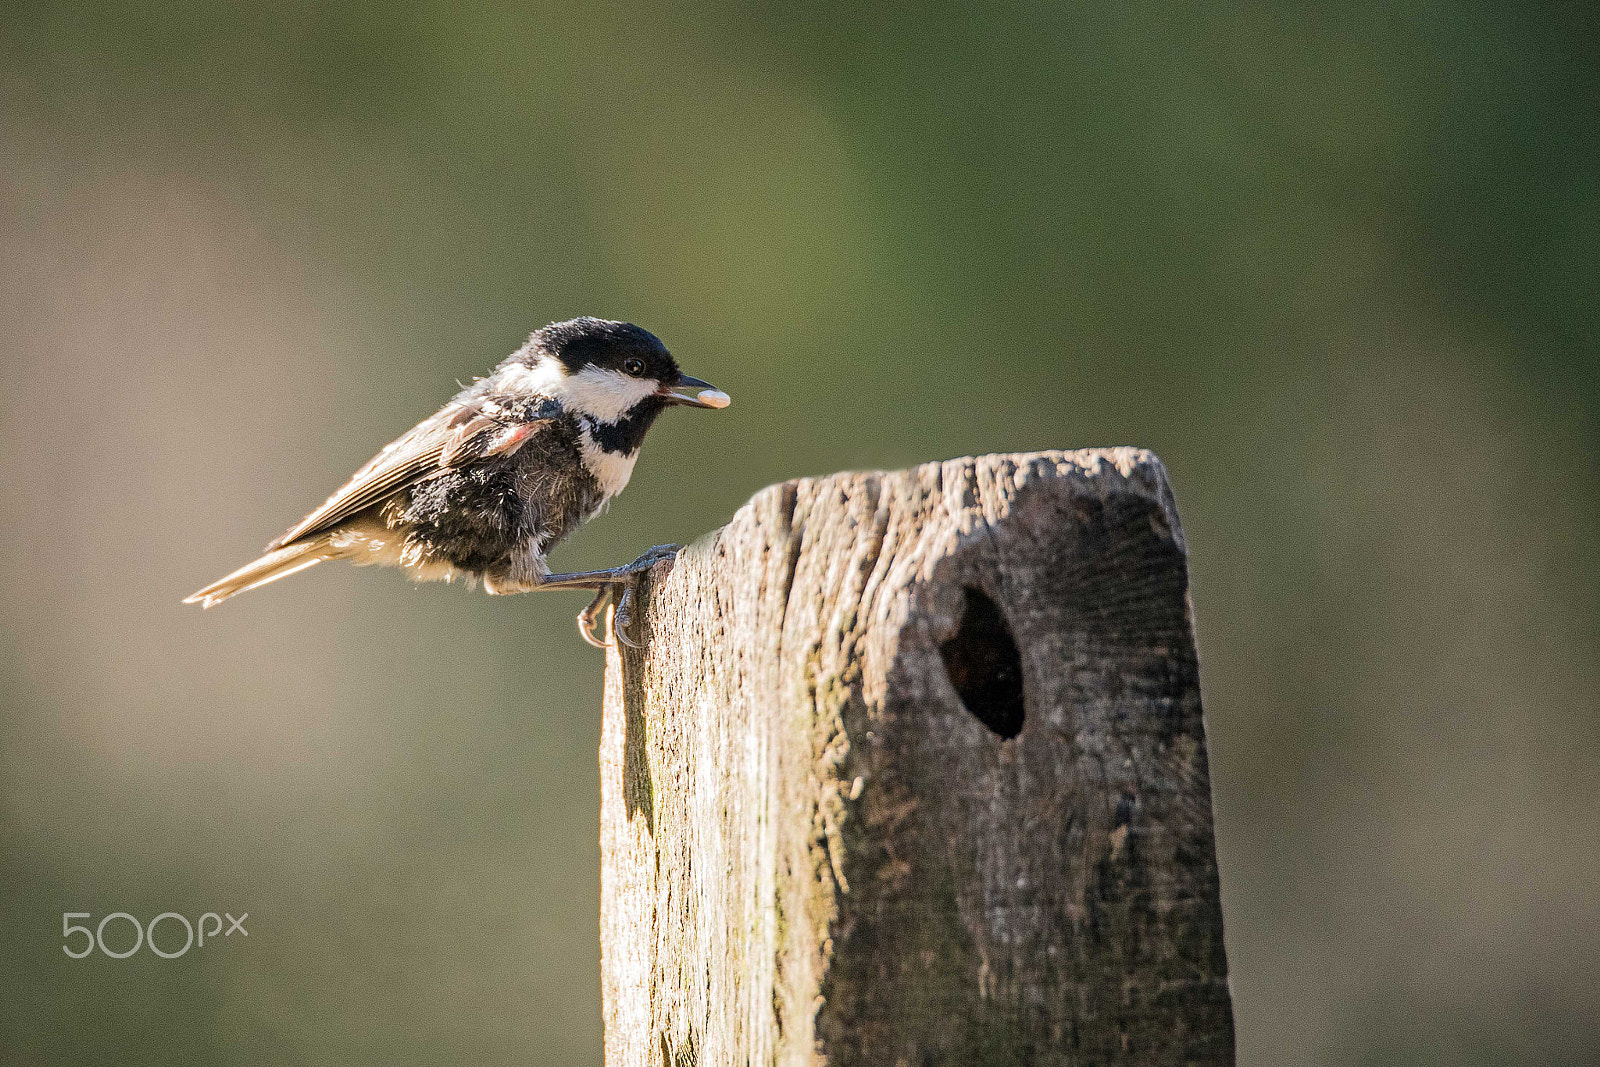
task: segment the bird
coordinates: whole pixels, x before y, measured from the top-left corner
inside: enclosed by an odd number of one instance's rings
[[[731,402],[727,394],[680,370],[673,355],[654,333],[630,323],[584,316],[543,326],[489,374],[466,386],[439,410],[383,448],[312,512],[271,543],[262,556],[184,599],[207,607],[328,560],[403,568],[416,582],[464,580],[495,596],[548,589],[593,590],[596,597],[577,619],[581,637],[604,648],[594,629],[603,610],[614,603],[611,634],[628,644],[633,585],[637,577],[676,554],[678,545],[657,545],[626,566],[583,572],[551,573],[546,557],[561,541],[594,516],[629,483],[645,434],[668,406],[722,409]]]

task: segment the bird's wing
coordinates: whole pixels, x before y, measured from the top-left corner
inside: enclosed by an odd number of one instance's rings
[[[474,460],[513,452],[554,415],[547,404],[525,415],[513,416],[480,399],[453,402],[382,449],[318,508],[267,547],[272,550],[329,530],[359,512],[424,479]]]

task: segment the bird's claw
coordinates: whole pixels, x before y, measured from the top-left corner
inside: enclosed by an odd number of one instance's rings
[[[632,610],[634,597],[635,583],[629,582],[622,590],[617,600],[611,623],[611,633],[614,639],[633,649],[642,648],[641,644],[633,639],[630,633],[632,622]]]
[[[583,640],[592,646],[604,650],[609,644],[598,636],[596,628],[601,614],[610,600],[612,591],[610,585],[599,589],[591,603],[577,615],[577,628]]]
[[[600,617],[608,604],[615,604],[609,627],[611,637],[629,648],[638,649],[643,646],[631,636],[635,592],[639,579],[662,563],[673,561],[681,549],[680,545],[659,545],[651,548],[630,564],[618,569],[618,577],[615,583],[601,587],[590,604],[577,617],[578,630],[585,641],[595,647],[604,649],[610,646],[611,642],[601,640],[596,631]]]

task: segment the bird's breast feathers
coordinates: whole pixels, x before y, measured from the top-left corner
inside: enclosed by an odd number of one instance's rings
[[[587,420],[580,419],[579,446],[584,466],[599,485],[604,500],[608,500],[623,490],[629,481],[639,454],[638,449],[627,452],[607,450],[595,437],[592,424]]]
[[[501,369],[495,377],[484,382],[494,410],[485,413],[492,417],[529,418],[529,408],[546,417],[553,415],[574,429],[582,465],[598,486],[602,504],[626,488],[638,458],[639,425],[647,427],[654,413],[641,415],[641,404],[657,390],[653,382],[635,380],[606,368],[590,367],[570,374],[552,359],[530,364],[517,363]]]
[[[648,383],[633,382],[611,372],[589,367],[575,376],[565,374],[545,363],[531,367],[518,365],[508,370],[498,387],[523,399],[523,403],[535,403],[546,413],[553,404],[575,428],[582,465],[599,486],[602,504],[626,488],[637,460],[639,449],[614,438],[620,425],[629,425],[628,413],[655,389]]]

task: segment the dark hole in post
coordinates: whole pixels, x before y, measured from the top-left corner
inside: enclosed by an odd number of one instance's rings
[[[964,587],[965,607],[957,632],[952,638],[940,644],[939,649],[950,681],[966,708],[1001,738],[1008,739],[1018,736],[1024,721],[1023,681],[1020,654],[1009,626],[995,601],[979,587]]]

